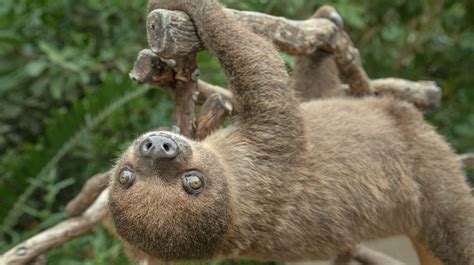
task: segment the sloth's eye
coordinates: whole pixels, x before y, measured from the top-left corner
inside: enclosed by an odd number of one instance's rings
[[[118,179],[120,184],[124,186],[126,188],[130,187],[133,184],[134,180],[134,174],[132,171],[128,170],[124,170],[120,172]]]
[[[200,173],[195,171],[191,171],[193,172],[189,172],[184,175],[182,180],[183,182],[183,186],[186,192],[190,194],[195,195],[199,194],[201,192],[204,185],[202,178]]]

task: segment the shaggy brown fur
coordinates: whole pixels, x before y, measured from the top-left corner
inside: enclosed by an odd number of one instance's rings
[[[197,0],[152,0],[149,5],[150,10],[158,8],[184,11],[191,17],[203,42],[219,58],[233,89],[237,111],[234,125],[216,132],[199,143],[169,132],[152,132],[138,138],[117,164],[110,185],[110,210],[119,235],[140,255],[152,260],[208,259],[221,256],[245,257],[261,260],[291,261],[329,258],[348,250],[362,240],[405,234],[418,239],[433,253],[448,265],[474,264],[474,202],[459,163],[449,146],[424,122],[421,114],[411,105],[389,99],[331,99],[299,104],[288,84],[288,78],[279,56],[269,43],[244,28],[215,1]],[[153,134],[167,135],[178,144],[179,155],[172,160],[155,160],[141,157],[138,150],[143,140]],[[181,176],[192,169],[203,173],[204,187],[201,194],[189,195],[183,188]],[[119,181],[120,172],[125,169],[135,172],[135,182],[124,187]]]
[[[344,96],[345,94],[341,87],[341,83],[339,77],[339,72],[336,64],[334,60],[333,55],[324,51],[317,50],[317,51],[309,55],[296,57],[294,70],[292,74],[292,83],[297,92],[297,96],[306,101],[317,98],[324,98]],[[342,18],[333,7],[327,6],[323,6],[311,17],[316,18],[325,18],[333,21],[341,30],[343,26]]]

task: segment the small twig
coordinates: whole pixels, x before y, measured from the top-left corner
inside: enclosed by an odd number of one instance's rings
[[[12,265],[21,264],[26,264],[45,252],[52,248],[60,245],[72,239],[82,235],[92,229],[100,220],[106,216],[108,211],[107,204],[109,192],[106,188],[97,199],[82,215],[68,219],[46,230],[19,244],[0,256],[0,264]]]
[[[463,163],[464,167],[464,168],[469,169],[474,169],[474,153],[467,153],[459,156],[460,161]]]
[[[232,111],[232,105],[229,99],[218,93],[215,93],[209,96],[203,105],[200,114],[198,118],[196,134],[196,139],[202,139],[216,129]]]
[[[362,264],[369,265],[402,265],[405,264],[401,262],[388,256],[377,251],[371,249],[362,245],[357,245],[355,248],[353,255],[354,255],[354,259]]]
[[[210,84],[201,80],[198,80],[198,89],[199,95],[198,93],[197,103],[202,105],[211,95],[217,93],[221,95],[229,101],[232,97],[232,92],[228,89],[222,88],[222,87]]]
[[[86,209],[90,207],[101,193],[107,186],[108,181],[110,176],[110,170],[109,172],[96,174],[89,179],[82,188],[80,193],[66,205],[66,210],[71,217],[77,216],[83,213]]]

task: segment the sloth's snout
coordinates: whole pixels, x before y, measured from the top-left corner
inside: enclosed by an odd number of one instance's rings
[[[178,146],[176,142],[168,136],[162,135],[151,135],[143,140],[139,147],[139,152],[142,157],[156,159],[162,159],[164,158],[171,159],[175,158],[178,154]]]

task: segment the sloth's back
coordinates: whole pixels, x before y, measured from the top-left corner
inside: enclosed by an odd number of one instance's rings
[[[304,119],[307,154],[299,160],[298,164],[277,172],[263,161],[243,160],[238,158],[245,157],[247,148],[242,146],[240,135],[229,133],[236,129],[229,128],[210,138],[222,150],[227,149],[226,161],[233,166],[228,181],[239,204],[234,209],[244,225],[238,227],[244,235],[241,239],[236,239],[243,247],[241,254],[246,257],[265,260],[306,260],[332,257],[349,249],[360,241],[399,234],[416,235],[421,229],[424,209],[441,208],[440,201],[457,201],[452,196],[469,197],[469,188],[464,180],[460,165],[448,144],[424,121],[420,112],[410,104],[390,99],[367,98],[363,99],[327,99],[300,104]],[[274,188],[273,178],[282,179],[283,185]],[[253,169],[263,164],[267,171]]]
[[[423,208],[430,207],[443,197],[464,196],[470,192],[464,180],[460,165],[449,146],[423,119],[422,114],[410,104],[391,99],[367,98],[365,99],[328,99],[301,104],[305,120],[308,148],[307,166],[302,169],[301,179],[305,187],[305,192],[294,195],[298,197],[295,201],[308,202],[308,206],[301,203],[294,219],[298,230],[309,231],[307,244],[319,249],[319,254],[339,251],[350,243],[399,234],[416,235],[421,227]],[[315,216],[306,226],[303,220],[311,215]],[[435,196],[433,201],[427,200],[427,196]],[[296,256],[304,253],[292,253]]]
[[[399,192],[406,186],[413,185],[428,184],[433,181],[438,182],[447,182],[460,183],[461,187],[466,184],[464,180],[461,165],[453,151],[443,138],[435,132],[434,128],[424,121],[422,114],[411,104],[390,98],[381,98],[370,97],[362,99],[337,99],[319,100],[302,104],[301,107],[305,121],[309,160],[318,173],[330,177],[334,174],[338,176],[356,181],[369,182],[373,180],[384,180],[380,185],[396,185]],[[417,187],[418,191],[423,191],[423,187]]]

